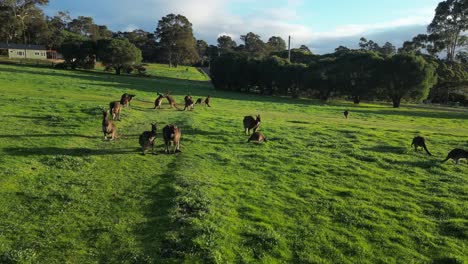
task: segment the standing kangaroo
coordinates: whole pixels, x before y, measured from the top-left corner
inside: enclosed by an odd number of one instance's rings
[[[112,101],[114,102],[110,102],[109,107],[110,107],[110,111],[113,120],[119,120],[120,122],[120,114],[122,106],[122,104],[118,101]]]
[[[110,141],[111,140],[114,140],[116,136],[116,129],[117,131],[115,124],[113,124],[113,122],[109,120],[107,111],[103,111],[102,130],[102,131],[104,135],[104,139],[107,140],[107,136],[110,135],[111,137]]]
[[[212,107],[210,105],[211,97],[209,94],[206,99],[204,101],[205,105],[209,107]]]
[[[426,151],[429,156],[433,156],[432,155],[428,150],[425,143],[425,138],[420,136],[416,136],[415,138],[414,136],[411,146],[414,146],[416,152],[418,149],[416,148],[421,147]]]
[[[186,109],[193,110],[194,108],[194,102],[192,96],[188,95],[184,98],[185,103],[184,112]]]
[[[165,96],[169,103],[171,108],[173,108],[173,107],[177,109],[179,108],[177,107],[175,99],[170,95],[170,92],[167,92]]]
[[[145,150],[151,146],[152,150],[152,154],[154,154],[154,145],[156,137],[156,128],[157,130],[156,124],[151,123],[151,131],[146,131],[141,134],[139,138],[139,143],[142,148],[142,154],[145,155]]]
[[[161,95],[163,94],[158,93],[158,97],[156,99],[154,103],[154,109],[160,109],[161,107],[163,97],[164,99],[164,95]]]
[[[245,116],[243,120],[243,122],[245,133],[246,135],[250,135],[250,130],[253,130],[254,134],[259,127],[261,123],[260,115],[257,115],[256,118],[255,118],[251,116]]]
[[[348,119],[349,111],[347,110],[346,109],[343,113],[346,119]]]
[[[449,159],[453,159],[457,165],[458,164],[459,164],[460,159],[468,159],[468,151],[461,149],[453,149],[453,150],[449,152],[447,158],[441,162],[443,163],[449,160]]]
[[[134,96],[135,98],[135,95],[124,93],[121,97],[120,104],[125,107],[129,107],[130,105],[131,100],[132,100]]]
[[[166,125],[163,129],[163,136],[165,143],[165,151],[168,155],[170,153],[169,148],[171,144],[172,141],[174,145],[174,153],[178,152],[182,152],[180,151],[180,147],[181,129],[176,126],[173,124],[169,125]]]

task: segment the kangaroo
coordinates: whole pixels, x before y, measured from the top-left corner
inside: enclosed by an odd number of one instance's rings
[[[412,142],[411,146],[414,146],[416,152],[417,150],[417,148],[420,147],[424,148],[424,149],[427,153],[429,156],[433,156],[432,155],[428,150],[425,143],[425,138],[420,136],[416,136],[418,137],[414,137]]]
[[[145,155],[145,150],[151,146],[152,150],[152,154],[154,154],[154,145],[156,137],[156,128],[157,130],[156,124],[153,124],[152,122],[151,127],[152,127],[151,131],[146,131],[141,134],[139,138],[139,143],[142,148],[142,154]]]
[[[134,96],[135,98],[135,95],[124,93],[121,97],[120,104],[125,107],[129,107],[130,105],[131,100],[132,100]]]
[[[447,158],[441,162],[443,163],[449,160],[449,159],[453,159],[457,165],[458,163],[459,165],[460,159],[468,159],[468,151],[461,149],[453,149],[453,150],[449,152]]]
[[[245,116],[243,120],[243,122],[245,133],[246,135],[250,135],[250,130],[253,130],[254,134],[259,127],[261,122],[260,115],[257,115],[256,118],[255,118],[251,116]]]
[[[192,96],[188,95],[184,98],[185,103],[184,112],[186,109],[193,110],[194,108],[194,102]]]
[[[113,122],[109,120],[107,111],[103,111],[102,130],[104,135],[104,139],[107,140],[107,136],[110,135],[111,137],[110,141],[111,140],[114,140],[116,136],[116,129],[117,131],[115,124],[113,124]]]
[[[176,102],[174,98],[170,95],[170,92],[167,92],[165,96],[169,103],[171,108],[173,108],[173,107],[177,109],[179,109],[176,104]]]
[[[164,97],[162,94],[158,93],[158,97],[156,99],[154,103],[155,107],[154,105],[154,109],[160,109],[162,104],[162,100]]]
[[[209,107],[212,107],[210,105],[211,97],[209,94],[206,99],[204,101],[205,105]]]
[[[110,108],[110,112],[113,120],[119,120],[120,122],[120,114],[122,106],[120,102],[118,101],[114,101],[109,104]]]
[[[349,111],[347,110],[346,109],[343,113],[346,119],[348,119]]]
[[[200,104],[200,105],[204,104],[203,99],[204,98],[198,98],[196,102],[196,104]]]
[[[252,141],[257,143],[266,142],[269,140],[260,132],[254,132],[248,140],[247,143],[248,141],[248,143]]]
[[[169,125],[166,125],[163,129],[163,135],[165,143],[165,151],[168,155],[170,153],[169,148],[171,144],[171,140],[173,142],[174,146],[174,153],[178,152],[182,152],[180,151],[180,147],[181,129],[176,126],[173,124]]]

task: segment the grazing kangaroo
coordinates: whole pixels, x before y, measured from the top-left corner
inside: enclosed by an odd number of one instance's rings
[[[257,143],[266,142],[267,142],[268,139],[260,132],[254,132],[248,140],[247,143],[248,141],[248,143],[252,141]]]
[[[162,99],[164,98],[164,94],[163,96],[162,94],[158,93],[158,97],[156,99],[154,103],[155,107],[154,105],[154,109],[160,109],[162,104]]]
[[[120,104],[125,107],[129,107],[130,106],[130,102],[133,98],[134,96],[135,98],[135,95],[124,93],[121,97],[121,99]]]
[[[428,150],[425,143],[425,138],[420,136],[416,136],[415,138],[414,136],[411,146],[414,146],[416,152],[418,149],[416,148],[420,147],[424,148],[424,149],[427,153],[429,156],[433,156],[432,155]]]
[[[182,152],[180,151],[180,147],[181,129],[176,126],[173,124],[169,125],[166,125],[163,129],[163,136],[165,143],[165,151],[168,155],[170,153],[169,148],[171,144],[172,141],[174,145],[174,153],[178,152]]]
[[[260,115],[257,115],[256,118],[255,118],[251,116],[245,116],[243,120],[243,123],[246,135],[250,135],[250,130],[253,130],[254,134],[259,127],[261,122]]]
[[[113,120],[119,120],[120,122],[120,114],[122,106],[120,102],[118,101],[113,101],[115,102],[110,102],[109,107],[110,105],[110,111]]]
[[[443,163],[449,160],[449,159],[453,159],[457,165],[458,164],[459,164],[460,159],[468,159],[468,151],[461,149],[453,149],[453,150],[449,152],[447,158],[441,162]]]
[[[107,111],[103,111],[102,130],[102,131],[104,135],[104,139],[107,140],[107,136],[110,135],[111,137],[110,141],[111,140],[114,140],[116,136],[116,129],[117,131],[115,124],[113,124],[113,122],[109,120]]]
[[[142,154],[145,155],[145,150],[151,146],[152,150],[152,154],[154,154],[154,145],[156,137],[156,128],[157,130],[156,124],[151,123],[151,131],[146,131],[141,134],[139,138],[139,143],[142,148]]]
[[[173,108],[173,107],[177,109],[179,109],[176,104],[176,102],[174,98],[170,95],[170,92],[167,92],[165,96],[169,103],[171,108]]]
[[[194,102],[192,96],[188,95],[184,98],[185,103],[184,112],[186,109],[193,110],[194,108]]]
[[[203,98],[198,98],[196,102],[196,104],[201,104],[199,105],[203,104]]]
[[[206,99],[204,101],[205,105],[209,107],[212,107],[210,105],[211,97],[209,94]]]
[[[347,110],[346,109],[343,113],[346,119],[348,119],[349,111]]]

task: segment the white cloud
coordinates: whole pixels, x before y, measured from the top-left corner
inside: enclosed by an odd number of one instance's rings
[[[113,0],[80,0],[80,10],[70,10],[73,16],[81,15],[85,12],[94,17],[97,23],[109,25],[112,30],[123,30],[127,31],[142,28],[149,31],[154,31],[158,21],[162,16],[171,13],[181,14],[187,17],[192,23],[196,37],[205,40],[213,45],[220,34],[227,34],[240,43],[240,36],[249,32],[253,32],[260,35],[265,42],[271,36],[280,36],[286,40],[288,35],[292,35],[292,43],[296,46],[303,44],[313,44],[319,42],[329,42],[333,40],[337,40],[359,36],[365,36],[381,32],[418,25],[427,25],[433,17],[435,7],[423,8],[416,10],[407,10],[401,13],[401,17],[391,21],[370,24],[354,24],[342,25],[326,32],[315,31],[313,27],[295,22],[304,19],[298,12],[304,4],[304,0],[283,0],[283,4],[279,6],[277,1],[275,7],[267,0],[257,0],[256,7],[249,10],[244,9],[252,2],[248,0],[169,0],[119,0],[117,5]],[[237,14],[231,9],[239,5],[243,6],[242,10],[247,13]],[[265,8],[259,8],[259,2],[264,4]],[[94,9],[86,8],[93,5]],[[335,47],[339,45],[329,44]]]

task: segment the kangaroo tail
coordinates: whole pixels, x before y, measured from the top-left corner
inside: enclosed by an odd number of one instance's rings
[[[450,158],[448,155],[447,158],[440,162],[443,163],[444,163],[450,159]]]
[[[425,151],[426,151],[429,156],[433,156],[432,155],[428,150],[425,144],[424,143],[423,147]]]

